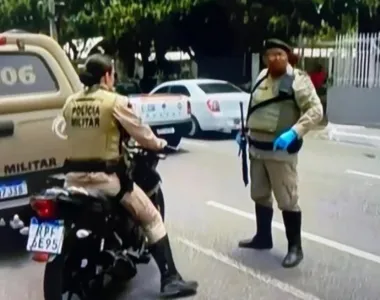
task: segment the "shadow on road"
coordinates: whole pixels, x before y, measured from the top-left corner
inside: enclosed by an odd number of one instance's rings
[[[29,256],[25,249],[26,247],[26,237],[21,235],[16,231],[6,228],[2,228],[0,231],[0,264],[3,265],[10,261],[11,265],[15,263],[12,260],[16,261],[23,257]]]
[[[27,258],[29,257],[29,253],[25,250],[25,243],[23,243],[19,241],[9,241],[9,239],[6,243],[2,242],[0,248],[0,265],[3,267],[10,267],[15,268],[22,267],[28,262]]]
[[[259,274],[264,274],[275,278],[281,280],[290,274],[294,277],[298,277],[302,274],[300,269],[296,268],[292,269],[291,272],[287,269],[284,269],[281,265],[281,263],[285,254],[279,250],[273,249],[270,251],[264,251],[245,249],[236,249],[230,252],[230,257],[241,264],[253,270],[257,270]]]

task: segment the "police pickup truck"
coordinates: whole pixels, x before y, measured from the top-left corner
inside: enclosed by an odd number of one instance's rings
[[[75,70],[63,49],[50,37],[40,34],[34,34],[26,32],[11,31],[0,34],[0,161],[0,230],[1,238],[5,240],[4,236],[7,232],[14,215],[18,214],[22,220],[24,214],[29,214],[30,210],[28,197],[46,187],[50,175],[59,174],[68,150],[65,141],[58,138],[52,130],[53,121],[61,110],[67,97],[83,88]]]
[[[189,100],[186,96],[166,94],[153,95],[145,94],[141,94],[139,95],[128,95],[129,99],[132,104],[144,123],[149,124],[154,132],[159,136],[167,140],[168,144],[174,147],[178,147],[183,136],[187,135],[191,129],[191,109]]]

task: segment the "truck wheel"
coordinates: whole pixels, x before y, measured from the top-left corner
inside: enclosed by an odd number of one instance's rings
[[[166,140],[170,146],[174,147],[178,147],[178,145],[179,145],[182,138],[182,136],[180,135],[172,135],[164,138],[166,139]]]

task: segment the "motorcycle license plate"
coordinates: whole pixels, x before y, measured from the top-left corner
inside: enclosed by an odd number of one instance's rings
[[[60,220],[48,221],[39,221],[37,218],[33,217],[30,222],[28,239],[27,246],[27,251],[32,252],[41,252],[55,254],[61,254],[63,244],[64,234],[64,222]]]

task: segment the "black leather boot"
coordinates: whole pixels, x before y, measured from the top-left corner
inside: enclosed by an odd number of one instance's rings
[[[247,248],[261,250],[273,249],[272,230],[271,225],[273,217],[273,209],[271,208],[256,204],[255,208],[257,229],[256,235],[251,239],[247,240],[243,240],[239,242],[239,248]]]
[[[175,266],[168,236],[166,236],[150,247],[150,251],[153,257],[157,264],[161,274],[161,292],[160,296],[163,298],[177,298],[195,295],[197,293],[198,283],[195,281],[184,281]]]
[[[288,251],[281,265],[285,268],[291,268],[297,266],[303,259],[303,252],[301,242],[301,222],[302,216],[301,212],[282,211],[283,218],[286,231],[286,235],[288,242]]]

